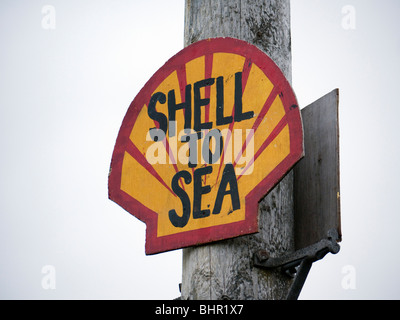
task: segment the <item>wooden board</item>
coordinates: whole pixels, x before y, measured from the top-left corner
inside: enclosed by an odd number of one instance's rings
[[[173,57],[153,75],[131,104],[122,123],[113,154],[109,179],[109,197],[147,225],[146,240],[146,254],[152,254],[222,240],[258,232],[258,203],[287,173],[303,155],[303,136],[300,112],[293,90],[278,66],[263,52],[247,42],[231,38],[214,38],[200,41],[188,46]]]
[[[328,229],[336,229],[341,240],[340,197],[339,147],[339,125],[338,116],[339,90],[335,89],[328,94],[301,110],[303,122],[305,157],[294,167],[294,195],[295,217],[295,244],[297,250],[315,243],[326,237]]]

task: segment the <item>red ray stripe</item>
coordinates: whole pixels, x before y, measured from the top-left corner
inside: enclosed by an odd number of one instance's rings
[[[129,142],[126,147],[126,152],[131,156],[141,165],[155,178],[170,192],[176,197],[175,193],[170,189],[170,188],[150,164],[148,162],[144,155],[142,154],[133,142],[129,139]]]
[[[258,128],[261,122],[264,118],[267,113],[275,100],[279,92],[277,87],[274,87],[267,99],[261,111],[253,125],[252,130],[253,128],[253,134],[249,134],[246,138],[245,142],[243,144],[242,148],[241,153],[239,153],[233,165],[235,167],[241,156],[242,156],[250,141],[253,136]]]
[[[205,79],[207,79],[211,78],[212,74],[213,62],[213,54],[206,54],[205,57]],[[209,122],[209,112],[210,106],[209,104],[205,106],[205,122]],[[211,88],[210,86],[206,86],[205,89],[205,98],[208,99],[206,98],[210,99],[210,94]]]
[[[178,68],[176,70],[178,79],[179,87],[181,98],[181,102],[185,101],[186,97],[187,76],[186,71],[186,66],[187,65],[183,64]],[[174,155],[169,145],[169,140],[167,139],[165,144],[167,152],[171,159],[176,173],[179,171],[177,165],[177,161],[180,159],[175,159]],[[183,190],[185,190],[185,186],[183,182],[183,178],[180,178],[179,181],[181,186]],[[185,109],[183,109],[183,114],[185,117]],[[176,131],[176,135],[179,136],[179,132]],[[178,153],[176,155],[178,158]]]
[[[276,98],[279,93],[279,88],[275,87],[274,87],[270,94],[254,124],[252,129],[255,131],[257,130],[261,122],[262,121],[272,105]]]
[[[212,77],[213,59],[213,53],[209,54],[205,54],[205,74],[203,78],[208,79]],[[205,109],[205,122],[209,122],[210,114],[210,104],[209,104],[204,107]],[[211,96],[210,91],[211,93],[211,87],[206,85],[205,90],[205,99],[210,99],[211,101]],[[204,182],[206,185],[206,182],[207,176],[204,176]],[[208,129],[204,132],[204,136],[208,133]],[[202,155],[200,151],[200,160],[202,157]],[[208,166],[207,162],[204,166]],[[199,154],[198,157],[199,159]],[[194,168],[193,171],[194,173]]]
[[[243,96],[248,79],[252,65],[252,63],[251,59],[247,58],[246,57],[242,71],[242,94]],[[223,165],[224,161],[224,156],[226,149],[226,145],[229,143],[231,136],[232,131],[235,121],[234,122],[235,105],[233,105],[232,112],[232,116],[233,120],[230,124],[229,126],[229,130],[228,134],[226,138],[225,145],[223,152],[221,156],[221,160],[220,165],[218,170],[217,181],[218,181],[222,165]]]
[[[260,148],[256,153],[254,156],[253,160],[249,163],[243,172],[244,174],[248,169],[257,159],[260,155],[274,140],[279,134],[283,130],[287,123],[286,114],[280,121],[268,137],[264,142]],[[243,174],[238,177],[238,181],[243,175]]]

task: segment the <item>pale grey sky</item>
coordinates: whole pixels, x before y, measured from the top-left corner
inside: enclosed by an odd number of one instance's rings
[[[148,257],[144,254],[145,225],[108,199],[107,180],[112,151],[121,122],[130,103],[154,72],[183,47],[184,1],[130,1],[126,0],[48,1],[1,1],[0,8],[0,146],[2,154],[0,162],[0,299],[171,299],[179,296],[178,285],[181,281],[181,250]],[[400,69],[399,4],[398,0],[293,0],[292,7],[293,88],[302,108],[335,88],[340,88],[341,190],[343,240],[339,255],[330,255],[313,265],[300,299],[400,299],[398,270],[400,263],[397,234],[400,221],[396,187],[400,177],[398,144],[397,118],[400,114],[397,102]],[[55,288],[46,287],[48,270],[55,271]],[[49,13],[46,4],[55,9],[55,24],[46,18]]]

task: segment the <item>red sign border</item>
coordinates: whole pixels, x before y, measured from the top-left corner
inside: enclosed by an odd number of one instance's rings
[[[115,202],[127,211],[145,223],[147,227],[146,236],[145,253],[149,255],[182,248],[258,232],[258,202],[288,173],[295,163],[304,156],[303,131],[301,116],[297,101],[293,90],[280,69],[266,54],[256,47],[244,41],[232,38],[212,38],[197,42],[185,48],[170,59],[154,74],[137,95],[130,105],[124,118],[118,135],[112,157],[109,176],[109,199]],[[143,106],[148,103],[152,94],[162,80],[169,76],[172,71],[198,57],[219,52],[238,54],[247,58],[258,66],[267,76],[274,86],[279,88],[280,96],[284,106],[289,127],[291,146],[290,154],[261,182],[245,198],[246,205],[245,220],[227,225],[221,225],[204,228],[161,237],[157,237],[157,228],[158,214],[149,209],[120,189],[123,157],[127,146],[130,142],[129,137],[134,124],[139,113]]]

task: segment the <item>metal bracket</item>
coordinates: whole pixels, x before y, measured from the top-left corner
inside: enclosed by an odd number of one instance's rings
[[[336,230],[333,229],[328,231],[327,238],[320,241],[312,245],[296,251],[290,254],[277,258],[270,258],[267,252],[263,250],[258,251],[254,256],[254,266],[263,269],[274,269],[278,268],[287,275],[295,278],[287,298],[289,300],[297,300],[313,262],[320,260],[328,253],[336,254],[340,251],[340,247],[338,243],[339,239],[339,236]]]

